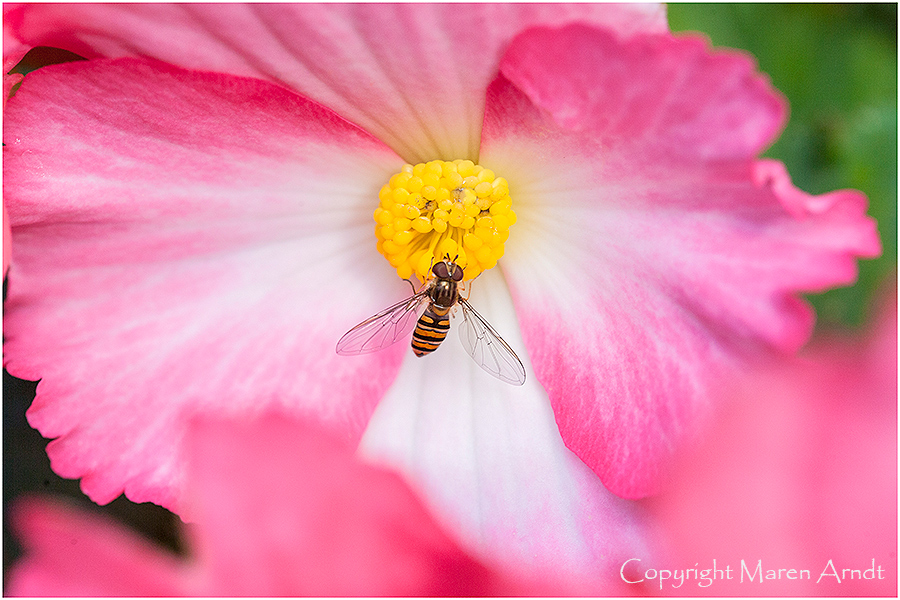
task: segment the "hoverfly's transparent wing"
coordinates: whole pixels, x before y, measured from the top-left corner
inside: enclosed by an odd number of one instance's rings
[[[480,315],[476,312],[466,300],[460,298],[458,302],[462,307],[464,322],[460,328],[460,338],[463,346],[476,362],[486,371],[505,382],[515,385],[523,385],[526,375],[524,366],[513,350]]]
[[[412,331],[428,299],[427,289],[414,295],[388,308],[364,321],[347,332],[337,343],[336,352],[341,355],[352,355],[370,353],[383,349],[395,343]]]

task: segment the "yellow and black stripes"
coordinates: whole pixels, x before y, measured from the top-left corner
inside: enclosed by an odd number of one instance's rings
[[[411,344],[415,354],[420,357],[434,351],[446,337],[450,327],[449,316],[450,307],[444,309],[432,304],[425,311],[419,319],[415,328]]]

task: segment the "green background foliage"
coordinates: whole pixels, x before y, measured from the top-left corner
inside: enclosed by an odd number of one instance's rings
[[[669,26],[675,32],[700,31],[715,45],[743,49],[755,56],[759,67],[790,102],[790,119],[781,137],[765,154],[785,162],[796,186],[815,195],[842,188],[856,188],[867,194],[870,204],[869,214],[877,220],[884,251],[880,258],[861,262],[859,283],[851,287],[833,290],[810,298],[817,310],[820,328],[860,325],[866,319],[873,297],[882,286],[894,285],[897,260],[897,4],[715,4],[669,4]]]

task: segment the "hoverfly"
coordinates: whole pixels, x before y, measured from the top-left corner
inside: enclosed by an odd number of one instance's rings
[[[353,355],[374,352],[392,345],[414,329],[411,346],[418,357],[434,352],[449,332],[449,312],[456,305],[461,305],[464,321],[460,329],[460,339],[465,349],[481,368],[503,381],[515,385],[522,385],[526,379],[524,366],[513,350],[458,292],[464,271],[449,258],[432,266],[433,277],[421,291],[360,323],[345,334],[337,343],[336,352],[342,355]]]

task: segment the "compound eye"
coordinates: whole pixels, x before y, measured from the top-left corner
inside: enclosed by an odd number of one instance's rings
[[[450,275],[453,280],[457,282],[461,281],[463,278],[464,272],[463,274],[463,269],[458,266],[454,264],[454,269],[452,274]]]
[[[432,269],[433,274],[438,278],[442,279],[446,279],[450,277],[447,263],[442,261],[435,264]]]

